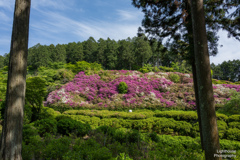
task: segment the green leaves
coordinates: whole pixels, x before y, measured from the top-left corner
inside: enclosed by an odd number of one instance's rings
[[[180,81],[180,76],[177,74],[172,73],[167,76],[172,80],[170,81],[173,81],[175,83],[179,83]]]
[[[46,81],[40,77],[31,77],[26,80],[26,90],[25,103],[32,106],[36,112],[35,114],[40,112],[43,105],[43,101],[45,96],[46,96]]]
[[[124,82],[120,82],[118,86],[118,90],[120,94],[124,94],[127,93],[128,89],[128,87],[126,83]]]
[[[152,50],[150,45],[149,42],[144,39],[144,37],[137,37],[134,41],[134,51],[136,56],[136,60],[138,64],[139,65],[143,66],[143,65],[147,63],[147,62],[150,58],[152,55]]]
[[[83,51],[83,47],[82,43],[78,42],[79,43],[74,42],[73,43],[69,43],[67,46],[67,50],[66,48],[67,54],[67,60],[68,64],[70,62],[74,64],[78,61],[82,61],[84,57]]]
[[[66,68],[70,70],[75,73],[75,74],[80,72],[83,71],[86,73],[84,74],[90,75],[91,73],[91,71],[95,73],[96,72],[102,70],[102,65],[95,62],[93,63],[89,63],[85,61],[79,61],[77,62],[75,63],[77,64],[72,64],[70,63],[66,64]]]
[[[151,64],[144,64],[144,66],[138,70],[141,72],[144,73],[152,72],[154,68]]]

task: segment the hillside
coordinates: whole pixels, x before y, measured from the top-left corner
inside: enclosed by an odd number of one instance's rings
[[[138,71],[124,70],[103,70],[96,64],[89,64],[85,62],[80,62],[76,64],[69,64],[63,68],[63,65],[56,69],[41,67],[35,72],[28,74],[27,82],[26,101],[24,117],[23,136],[23,149],[22,154],[24,160],[40,159],[81,160],[136,160],[140,159],[149,160],[161,159],[166,160],[172,159],[197,160],[204,159],[204,155],[201,149],[198,119],[195,102],[192,75],[190,74],[175,72],[166,72],[166,70],[171,70],[171,68],[166,68],[153,72],[149,72],[145,67]],[[213,80],[213,87],[217,113],[217,121],[220,140],[220,145],[222,150],[231,150],[235,151],[232,159],[240,159],[240,117],[239,106],[240,102],[239,85],[234,84],[230,84],[226,81],[221,81]],[[6,84],[6,74],[3,70],[1,87],[4,91]],[[2,114],[4,110],[4,101],[0,101]],[[45,98],[44,106],[41,104]],[[215,84],[217,83],[227,83],[225,84]],[[5,97],[3,93],[1,97]]]
[[[189,110],[196,110],[192,74],[185,74],[177,72],[150,72],[144,74],[138,71],[118,70],[104,70],[92,75],[87,75],[83,72],[78,73],[73,80],[64,85],[59,89],[54,91],[49,94],[46,103],[47,106],[70,106],[76,108],[115,109],[114,110],[143,108],[148,109],[160,109],[165,108]],[[230,97],[234,90],[239,92],[240,87],[239,85],[225,84],[213,84],[213,86],[215,101],[217,107],[223,106],[227,101],[231,99]],[[119,82],[125,82],[127,86],[126,93],[120,93],[118,89]]]

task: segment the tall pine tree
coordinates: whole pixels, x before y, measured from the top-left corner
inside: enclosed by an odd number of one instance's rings
[[[145,15],[142,24],[144,28],[139,31],[144,31],[150,35],[150,38],[155,38],[161,40],[167,37],[167,42],[175,43],[181,40],[189,43],[188,52],[185,56],[188,61],[192,66],[193,77],[194,81],[194,85],[196,100],[196,105],[198,109],[199,125],[200,129],[201,139],[202,141],[201,122],[201,114],[199,109],[198,88],[198,83],[196,75],[197,74],[195,65],[194,50],[193,34],[191,14],[190,7],[190,0],[178,0],[180,1],[173,0],[169,1],[159,0],[133,0],[133,5],[136,7],[141,8]],[[209,51],[211,55],[217,54],[217,42],[218,38],[216,32],[221,28],[226,29],[230,35],[235,36],[237,39],[239,29],[234,31],[229,29],[229,25],[232,20],[227,14],[230,8],[236,9],[239,5],[238,0],[227,1],[220,1],[206,0],[204,5],[205,9],[205,14],[207,30]],[[202,142],[202,148],[204,148]]]

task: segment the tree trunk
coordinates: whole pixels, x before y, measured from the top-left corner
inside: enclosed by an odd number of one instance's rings
[[[195,60],[197,76],[197,80],[199,100],[199,105],[201,116],[203,139],[205,154],[206,160],[215,160],[222,158],[218,157],[217,150],[220,149],[218,132],[214,101],[212,83],[210,67],[209,55],[208,51],[207,38],[206,30],[203,4],[203,0],[191,0],[191,8],[192,22],[194,38],[194,46]]]
[[[194,61],[192,64],[192,70],[193,76],[194,88],[195,94],[196,106],[198,118],[199,127],[200,135],[201,142],[202,152],[204,149],[203,135],[202,130],[201,113],[199,105],[199,98],[198,91],[197,76],[195,63],[195,59],[193,59]]]
[[[8,76],[7,90],[6,99],[6,106],[4,116],[4,123],[2,132],[1,143],[1,151],[0,149],[1,154],[0,159],[3,160],[21,160],[22,158],[21,154],[22,148],[22,131],[24,111],[25,98],[26,82],[27,64],[28,46],[29,22],[30,8],[30,4],[31,0],[15,0],[15,6],[14,17],[12,35],[11,44],[9,65]]]
[[[159,50],[160,46],[158,41],[157,54],[157,68],[159,68],[159,53],[160,55]]]
[[[195,97],[197,113],[198,117],[199,128],[200,134],[201,143],[202,151],[204,150],[203,138],[202,133],[201,116],[199,105],[198,85],[197,82],[197,76],[195,63],[194,50],[193,30],[192,26],[192,22],[190,10],[190,0],[185,1],[188,12],[187,21],[186,26],[188,33],[188,38],[189,44],[190,50],[189,48],[190,56],[192,58],[190,58],[192,69],[193,78],[194,86]]]

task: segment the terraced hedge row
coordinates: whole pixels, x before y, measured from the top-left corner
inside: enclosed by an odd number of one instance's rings
[[[101,110],[70,110],[63,112],[63,114],[70,115],[83,115],[92,117],[107,118],[115,118],[132,119],[144,119],[153,117],[155,113],[152,111],[148,111],[142,112],[144,111],[138,112],[121,112],[117,111]]]
[[[163,135],[159,135],[159,141],[160,139],[161,143],[171,145],[169,144],[176,145],[181,145],[185,147],[186,148],[200,148],[200,137],[195,138],[184,136],[179,136]],[[220,139],[220,147],[221,149],[236,150],[240,150],[240,142],[236,141],[228,140],[224,139]]]
[[[107,118],[114,118],[133,119],[144,119],[154,117],[163,117],[172,118],[176,120],[191,122],[197,122],[198,116],[197,117],[197,112],[193,111],[151,111],[147,110],[143,111],[125,112],[116,111],[102,110],[70,110],[63,112],[63,114],[68,115],[83,115],[92,117]],[[222,120],[228,123],[231,122],[240,122],[240,115],[233,115],[228,117],[227,115],[223,114],[217,113],[217,118],[218,120]]]
[[[195,137],[199,136],[199,127],[197,122],[194,123],[185,121],[175,120],[173,118],[159,117],[153,117],[142,119],[137,119],[139,120],[134,119],[112,118],[105,118],[95,117],[80,115],[71,115],[66,114],[65,116],[71,117],[73,119],[79,121],[83,123],[87,123],[94,129],[100,126],[105,126],[103,125],[119,128],[125,128],[134,129],[138,130],[142,132],[151,132],[153,131],[159,134],[163,134],[180,135]],[[223,120],[218,120],[217,123],[218,123],[219,137],[222,138],[232,140],[240,140],[240,129],[235,127],[239,123],[234,123],[233,121],[229,127],[226,122]]]

